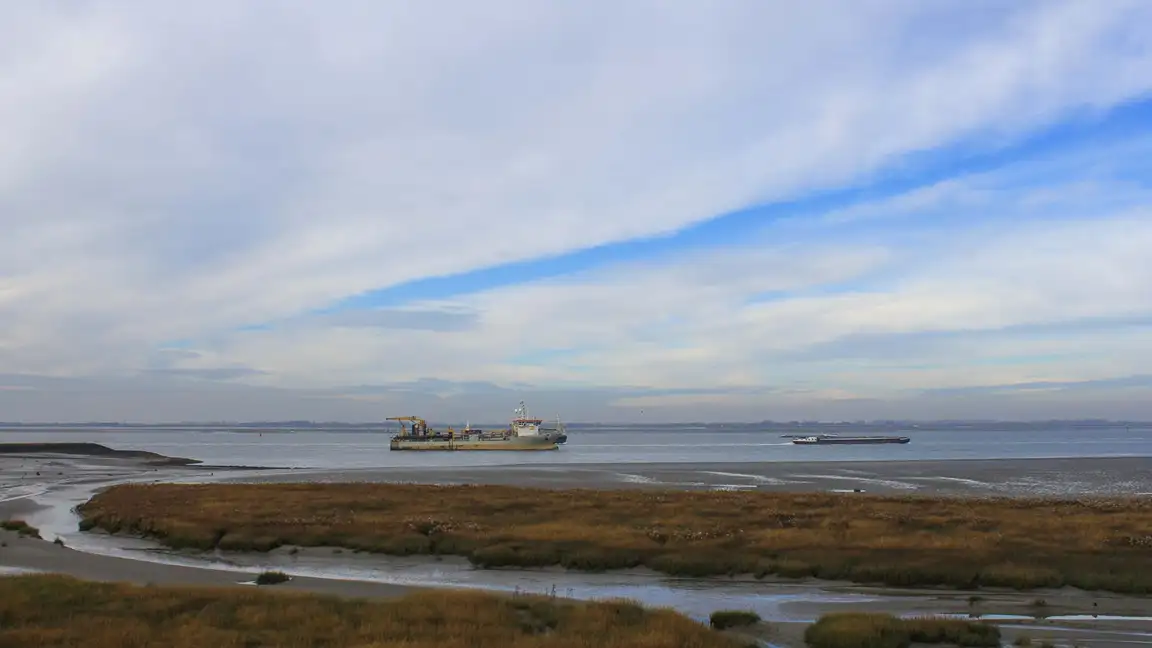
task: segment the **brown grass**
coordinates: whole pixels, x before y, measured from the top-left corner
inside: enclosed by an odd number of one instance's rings
[[[906,648],[913,644],[942,644],[965,647],[994,648],[1001,646],[999,628],[990,624],[960,620],[932,618],[900,619],[887,614],[839,613],[823,616],[805,631],[804,639],[810,648]]]
[[[759,576],[814,577],[901,586],[1004,586],[1022,589],[1067,585],[1131,593],[1152,593],[1152,498],[1046,499],[890,497],[838,494],[554,490],[496,486],[443,486],[375,484],[247,484],[169,485],[119,485],[97,495],[81,507],[82,527],[147,536],[175,548],[268,550],[281,545],[330,546],[396,555],[421,554],[461,555],[482,567],[559,565],[580,571],[645,566],[670,574],[696,576],[751,573]]]
[[[32,576],[0,577],[0,647],[82,648],[278,648],[389,648],[546,648],[736,648],[741,644],[671,611],[647,610],[631,602],[574,603],[535,597],[506,597],[471,591],[428,591],[389,601],[367,601],[289,593],[179,587],[144,587],[86,582],[60,576]]]
[[[0,520],[0,529],[16,532],[19,536],[26,537],[41,538],[39,530],[22,520],[12,519]]]

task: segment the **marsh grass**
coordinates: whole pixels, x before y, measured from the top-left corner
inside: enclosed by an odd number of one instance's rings
[[[885,497],[856,494],[582,490],[557,490],[499,486],[445,486],[398,484],[159,484],[115,486],[81,506],[82,527],[149,537],[173,548],[267,551],[283,545],[328,546],[394,555],[458,555],[481,567],[565,567],[572,570],[595,571],[644,566],[675,576],[737,575],[811,577],[900,586],[1003,587],[1030,589],[1068,585],[1135,594],[1152,593],[1152,555],[1140,542],[1152,534],[1152,500],[1132,498],[1053,499]]]
[[[906,648],[913,644],[940,644],[975,648],[980,647],[995,648],[1001,645],[999,628],[990,624],[949,619],[929,618],[902,619],[884,614],[858,613],[838,613],[823,616],[814,624],[806,629],[804,639],[810,648]]]
[[[22,520],[10,519],[0,521],[0,529],[16,532],[19,536],[26,537],[41,538],[39,530]]]
[[[528,596],[511,597],[473,591],[454,590],[424,591],[397,600],[368,601],[284,592],[92,583],[61,576],[0,576],[0,646],[115,648],[161,647],[166,648],[333,648],[351,646],[367,648],[622,648],[626,647],[737,648],[741,644],[683,616],[667,610],[648,610],[630,602],[579,603]]]
[[[756,613],[751,611],[733,610],[722,610],[711,613],[709,621],[712,628],[719,630],[753,625],[761,621],[761,617]]]

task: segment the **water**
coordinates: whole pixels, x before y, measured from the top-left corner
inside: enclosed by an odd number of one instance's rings
[[[19,575],[25,575],[43,573],[39,570],[15,567],[11,567],[0,565],[0,576]]]
[[[453,558],[438,562],[421,557],[405,558],[382,556],[363,557],[348,552],[332,556],[293,556],[281,554],[229,554],[225,556],[203,557],[154,550],[152,543],[128,538],[113,538],[70,530],[60,534],[68,546],[86,552],[176,565],[234,570],[254,574],[272,569],[296,576],[388,583],[419,587],[447,587],[558,596],[586,600],[625,598],[639,601],[648,606],[673,608],[697,620],[706,620],[711,613],[720,609],[754,610],[766,620],[812,622],[810,615],[789,610],[790,603],[861,604],[884,599],[875,595],[829,592],[808,584],[771,584],[745,580],[672,578],[646,572],[586,573],[557,570],[484,570],[471,567],[466,561]],[[251,583],[251,577],[238,577],[237,584]]]
[[[253,433],[222,430],[106,429],[46,430],[0,429],[0,442],[93,442],[119,449],[144,450],[216,464],[345,470],[410,466],[453,467],[525,464],[581,465],[630,463],[638,474],[642,465],[689,463],[710,464],[754,462],[849,462],[853,461],[1100,457],[1152,457],[1152,426],[1125,428],[1014,430],[903,430],[913,441],[906,445],[856,446],[795,446],[775,432],[735,432],[671,430],[573,431],[562,450],[543,453],[401,453],[388,451],[388,435],[380,432],[317,431]],[[273,568],[297,575],[421,585],[442,585],[548,593],[579,598],[628,597],[653,605],[672,607],[700,619],[716,609],[752,609],[771,620],[806,621],[789,612],[789,603],[800,601],[853,604],[872,599],[864,595],[836,594],[811,586],[793,587],[717,579],[674,579],[651,574],[587,574],[552,571],[486,571],[451,562],[387,560],[359,561],[350,556],[317,557],[262,555],[207,560],[142,550],[129,540],[79,533],[72,507],[90,497],[97,483],[66,483],[34,498],[49,507],[34,514],[31,519],[49,539],[59,536],[71,547],[84,551],[163,562],[237,568],[252,572]],[[757,483],[789,475],[764,476],[713,467],[700,470],[727,480]],[[824,471],[807,467],[791,478],[820,480]],[[839,479],[855,479],[868,486],[879,485],[877,478],[861,473]],[[219,472],[208,480],[236,477],[236,473]],[[190,481],[205,481],[203,473],[185,477]],[[831,467],[842,473],[853,473],[851,467]],[[152,475],[141,474],[134,479],[149,481]],[[974,481],[959,477],[936,477],[964,481]],[[913,488],[912,482],[892,482]]]
[[[387,433],[363,431],[236,432],[215,430],[109,429],[42,430],[12,429],[0,430],[0,442],[93,442],[119,449],[146,450],[166,455],[197,459],[209,464],[341,469],[408,466],[451,467],[523,464],[527,463],[568,464],[736,463],[743,462],[995,459],[1097,457],[1152,457],[1152,426],[1089,429],[1057,428],[1007,431],[991,429],[903,430],[898,432],[913,439],[908,445],[796,446],[776,432],[731,432],[692,430],[571,431],[568,443],[558,451],[542,453],[492,452],[403,453],[389,452]]]

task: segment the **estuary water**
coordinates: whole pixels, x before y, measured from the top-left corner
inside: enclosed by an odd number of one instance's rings
[[[771,429],[759,432],[676,429],[570,430],[568,443],[557,451],[542,453],[502,452],[453,452],[433,453],[389,452],[389,434],[382,431],[233,431],[219,428],[185,429],[142,428],[32,429],[0,429],[0,442],[94,442],[118,449],[146,450],[166,455],[200,460],[207,464],[334,469],[413,466],[448,467],[529,464],[607,464],[890,461],[1102,457],[1152,457],[1152,425],[1143,426],[1078,429],[1056,427],[1021,430],[919,428],[873,434],[898,434],[912,438],[908,445],[798,446]]]
[[[772,621],[810,620],[810,614],[792,605],[806,602],[850,607],[876,600],[876,594],[827,591],[818,585],[766,583],[724,579],[680,579],[645,573],[582,574],[551,570],[477,570],[460,561],[329,555],[186,556],[157,550],[151,543],[79,532],[73,508],[110,483],[129,481],[211,481],[260,476],[269,472],[277,479],[289,473],[305,480],[313,473],[413,467],[450,468],[514,465],[570,466],[580,480],[595,465],[629,465],[611,470],[626,473],[683,470],[677,467],[656,468],[661,464],[701,464],[693,469],[723,476],[726,481],[752,480],[752,487],[768,477],[741,473],[735,463],[827,462],[818,470],[802,467],[776,471],[771,480],[796,479],[823,483],[827,471],[871,490],[889,481],[903,488],[917,489],[916,476],[900,481],[856,474],[863,464],[836,467],[834,463],[895,460],[921,467],[940,460],[1038,459],[1136,457],[1136,472],[1147,473],[1143,458],[1152,457],[1152,425],[1090,429],[1059,428],[1020,430],[920,428],[895,432],[913,438],[908,445],[854,446],[795,446],[778,431],[626,430],[571,431],[568,443],[558,451],[541,453],[493,452],[420,453],[390,452],[385,432],[317,431],[238,431],[223,429],[0,429],[0,442],[95,442],[117,449],[140,450],[201,460],[206,464],[287,467],[292,471],[220,471],[114,474],[98,462],[85,474],[83,457],[72,461],[70,469],[49,455],[33,461],[13,458],[10,477],[13,491],[8,498],[29,497],[45,507],[26,517],[49,538],[60,537],[69,547],[92,553],[195,566],[238,568],[252,573],[265,569],[280,569],[294,575],[420,585],[468,587],[509,591],[551,592],[577,598],[631,597],[650,605],[670,606],[699,619],[721,608],[753,609]],[[1054,484],[1063,492],[1093,492],[1100,484],[1076,485],[1084,469],[1078,462],[1065,462],[1067,475],[1047,474],[1011,488],[1046,493]],[[1132,495],[1152,492],[1146,481],[1127,485],[1128,476],[1110,472],[1099,480]],[[931,597],[891,598],[899,605]],[[975,479],[941,477],[967,483]],[[706,465],[730,463],[730,469]]]

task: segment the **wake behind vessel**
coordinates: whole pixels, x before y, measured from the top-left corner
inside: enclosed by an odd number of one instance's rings
[[[541,419],[530,417],[523,400],[515,412],[516,416],[505,430],[487,431],[466,426],[459,431],[450,427],[442,432],[433,431],[423,418],[412,416],[387,418],[400,423],[401,431],[390,440],[390,450],[514,450],[518,451],[533,450],[555,450],[568,439],[563,424],[557,419],[556,427],[544,427]]]

